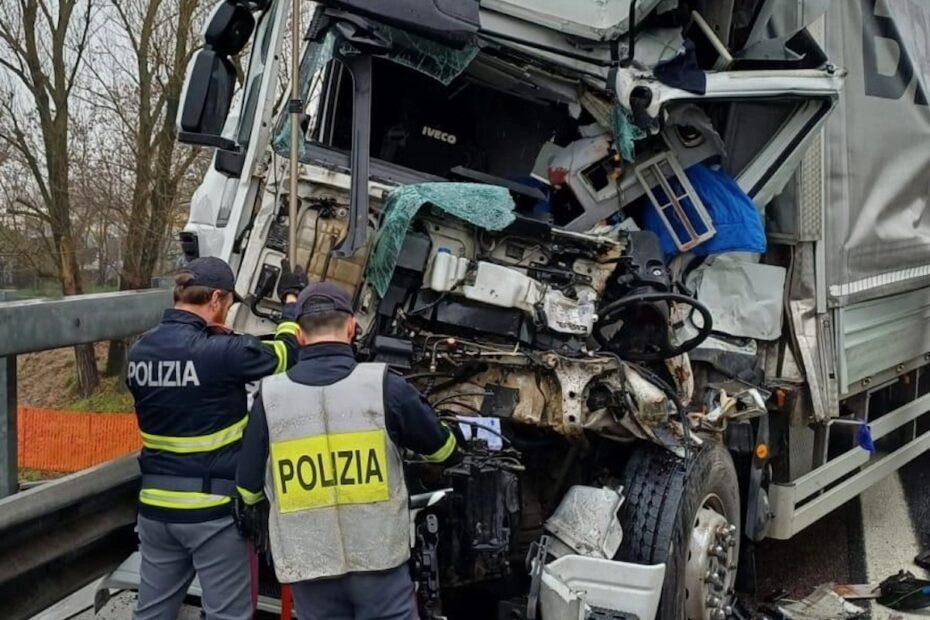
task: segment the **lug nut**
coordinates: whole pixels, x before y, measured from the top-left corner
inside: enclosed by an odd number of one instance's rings
[[[707,574],[710,575],[706,578],[706,582],[708,582],[719,587],[723,587],[724,583],[717,575],[710,573]]]
[[[713,616],[714,620],[726,620],[727,616],[726,612],[722,609],[717,609],[713,612]]]
[[[708,595],[706,598],[706,604],[708,607],[715,608],[719,606],[721,602],[720,598],[713,595]]]

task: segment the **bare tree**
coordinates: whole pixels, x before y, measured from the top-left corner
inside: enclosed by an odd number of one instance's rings
[[[127,148],[133,181],[126,211],[126,232],[123,240],[121,286],[123,290],[148,287],[156,269],[162,258],[166,240],[172,231],[186,175],[201,155],[201,150],[178,146],[175,124],[187,66],[199,42],[196,30],[204,16],[206,0],[110,0],[105,12],[110,16],[110,24],[123,44],[106,50],[108,61],[90,69],[94,76],[91,101],[115,119]],[[115,374],[121,371],[125,361],[125,343],[112,341],[106,373]]]
[[[0,5],[0,70],[6,78],[6,84],[0,86],[0,138],[26,165],[38,190],[38,197],[23,196],[17,199],[24,210],[46,223],[51,233],[58,275],[65,295],[81,294],[82,290],[81,274],[76,255],[71,216],[69,136],[71,99],[83,61],[93,20],[92,0],[4,0]],[[79,391],[86,397],[97,387],[99,380],[92,344],[75,347]]]
[[[123,163],[125,157],[121,144],[109,133],[103,130],[99,121],[94,114],[76,121],[71,150],[73,172],[72,177],[72,206],[77,244],[87,266],[93,266],[96,285],[101,286],[118,282],[119,262],[119,243],[125,233],[124,210],[132,184],[128,166]]]

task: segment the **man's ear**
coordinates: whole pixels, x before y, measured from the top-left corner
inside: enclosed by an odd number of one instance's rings
[[[211,304],[222,308],[225,300],[226,292],[219,289],[214,289],[211,295],[211,299],[210,300]]]
[[[357,328],[357,323],[355,318],[356,317],[352,316],[347,320],[346,333],[349,343],[354,342],[356,334]]]
[[[305,333],[302,328],[298,330],[296,336],[297,340],[300,346],[306,346],[308,343],[308,339]]]

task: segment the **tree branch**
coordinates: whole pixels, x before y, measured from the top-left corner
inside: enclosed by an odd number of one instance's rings
[[[69,76],[66,81],[66,95],[70,95],[76,80],[78,70],[82,63],[83,57],[87,46],[88,36],[92,19],[91,2],[89,2],[84,15],[84,20],[82,33],[77,48],[77,56],[74,62]]]

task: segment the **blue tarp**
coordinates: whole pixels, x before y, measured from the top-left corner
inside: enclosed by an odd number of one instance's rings
[[[690,253],[700,256],[739,251],[762,254],[766,251],[767,243],[762,218],[752,201],[726,172],[697,163],[685,171],[688,178],[704,205],[716,230],[713,237],[692,249]],[[659,235],[662,250],[667,257],[679,253],[672,238],[654,207],[649,203],[644,210],[643,220],[644,228]],[[688,200],[684,205],[686,212],[690,211],[691,204]],[[696,213],[691,211],[691,221],[697,221]],[[656,191],[657,199],[663,200],[661,193]],[[679,230],[683,229],[673,221],[672,225]]]

